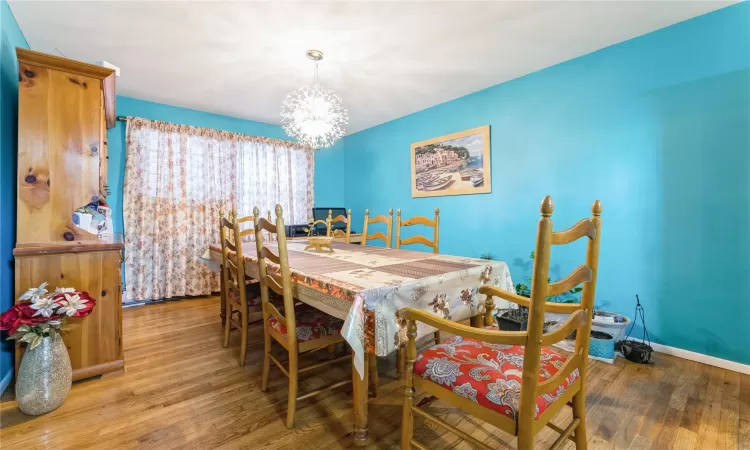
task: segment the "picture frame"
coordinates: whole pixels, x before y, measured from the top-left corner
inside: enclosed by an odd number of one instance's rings
[[[411,145],[410,153],[411,161],[411,185],[413,198],[456,195],[482,194],[491,192],[490,135],[489,125],[470,129],[418,142]]]

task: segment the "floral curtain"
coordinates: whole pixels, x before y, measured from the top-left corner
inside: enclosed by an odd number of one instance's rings
[[[137,118],[129,119],[126,134],[126,165],[124,185],[123,208],[125,243],[125,275],[127,298],[132,301],[210,294],[219,290],[219,277],[199,259],[211,243],[218,241],[219,212],[237,208],[240,215],[251,215],[253,207],[258,206],[264,213],[279,203],[284,209],[285,223],[306,223],[313,204],[313,156],[311,150],[290,142]]]

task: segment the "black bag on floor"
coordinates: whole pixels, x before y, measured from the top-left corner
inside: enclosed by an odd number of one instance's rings
[[[640,302],[638,295],[636,295],[637,302],[635,312],[635,320],[625,339],[616,344],[617,349],[622,353],[625,358],[633,362],[643,364],[653,364],[652,354],[654,349],[650,346],[650,338],[646,327],[644,315],[644,310]],[[630,335],[635,327],[639,319],[643,327],[643,337],[640,342],[629,339]]]

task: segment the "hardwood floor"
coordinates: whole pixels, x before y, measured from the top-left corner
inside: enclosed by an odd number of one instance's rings
[[[260,392],[260,347],[249,347],[246,368],[237,366],[239,336],[235,332],[229,349],[221,348],[218,297],[177,301],[126,309],[124,315],[125,374],[75,383],[64,406],[42,417],[23,416],[7,393],[0,405],[0,444],[3,449],[30,449],[227,448],[278,449],[315,448],[336,449],[353,447],[350,434],[353,426],[351,388],[345,388],[299,402],[295,430],[285,429],[286,378],[274,368],[268,393]],[[654,366],[637,365],[620,360],[614,365],[592,362],[587,398],[589,448],[674,449],[750,449],[750,376],[658,354]],[[392,360],[379,360],[380,378],[379,398],[371,400],[370,413],[371,449],[395,449],[399,447],[402,392]],[[432,403],[432,412],[495,448],[515,448],[514,438],[440,402]],[[415,437],[432,449],[472,448],[457,438],[417,419]],[[350,363],[344,363],[302,376],[299,386],[302,393],[351,375]],[[537,439],[537,448],[546,448],[557,436],[552,430],[544,430]],[[259,327],[251,327],[250,343],[261,340]],[[568,422],[571,414],[567,408],[555,422]]]

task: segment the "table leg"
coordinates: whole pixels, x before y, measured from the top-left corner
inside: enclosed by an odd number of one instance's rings
[[[364,368],[363,366],[364,377],[361,377],[353,363],[352,366],[353,396],[354,418],[353,442],[355,446],[366,446],[369,432],[368,415],[368,403],[369,355],[365,355],[364,360]],[[355,354],[352,354],[353,359]]]
[[[221,267],[221,272],[222,276],[220,276],[220,313],[221,323],[223,327],[226,322],[226,295],[225,284],[223,274],[223,267]]]
[[[374,354],[368,354],[369,362],[369,391],[371,396],[377,398],[378,394],[378,389],[379,377],[378,372],[377,359]]]

